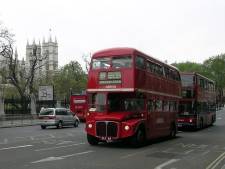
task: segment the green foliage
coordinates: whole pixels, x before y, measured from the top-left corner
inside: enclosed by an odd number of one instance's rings
[[[173,63],[172,65],[176,67],[182,72],[195,72],[203,75],[215,81],[217,90],[221,90],[225,88],[225,54],[221,54],[221,55],[214,56],[204,61],[203,64],[195,63],[191,62],[179,63]]]
[[[173,63],[172,65],[176,67],[182,72],[195,72],[201,74],[205,74],[205,70],[203,64],[190,62],[186,62],[184,63]]]
[[[62,67],[57,74],[53,77],[53,81],[55,92],[57,99],[61,99],[61,100],[65,98],[69,98],[70,92],[80,92],[86,89],[87,77],[80,64],[76,61],[71,61],[70,63]]]
[[[204,63],[205,68],[208,72],[208,77],[213,79],[216,83],[216,87],[219,89],[221,89],[225,88],[225,54],[220,54],[222,55],[219,55],[212,57],[205,61],[204,61],[203,65]]]

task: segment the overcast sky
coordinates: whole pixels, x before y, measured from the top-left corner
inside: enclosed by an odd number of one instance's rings
[[[134,47],[163,61],[167,60],[168,63],[189,61],[196,62],[202,62],[210,57],[221,53],[225,53],[225,0],[35,0],[1,0],[0,15],[0,21],[14,33],[17,47],[20,58],[25,57],[25,51],[27,40],[31,43],[34,39],[42,41],[43,37],[48,40],[49,34],[49,29],[51,29],[51,36],[57,37],[59,48],[59,65],[61,66],[68,63],[72,60],[76,60],[82,63],[82,55],[86,53],[92,53],[102,49],[114,47]]]

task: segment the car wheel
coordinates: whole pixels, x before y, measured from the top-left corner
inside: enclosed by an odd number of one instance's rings
[[[79,121],[77,120],[75,120],[74,127],[78,127],[79,123]]]
[[[46,126],[42,125],[41,126],[42,129],[46,129]]]
[[[63,126],[62,121],[58,121],[60,122],[58,123],[57,128],[62,128]]]
[[[92,145],[97,145],[99,141],[97,138],[91,135],[87,134],[87,139],[89,144]]]

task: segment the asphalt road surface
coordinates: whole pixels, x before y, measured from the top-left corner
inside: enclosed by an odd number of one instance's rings
[[[71,127],[60,129],[51,128],[43,130],[38,126],[32,126],[12,128],[0,128],[0,169],[101,169],[184,169],[225,169],[225,110],[217,111],[217,121],[213,126],[197,131],[179,132],[176,139],[162,139],[151,142],[148,145],[141,148],[133,148],[127,145],[119,144],[103,144],[96,146],[91,146],[87,143],[86,136],[84,129],[84,124],[80,124],[78,128]]]

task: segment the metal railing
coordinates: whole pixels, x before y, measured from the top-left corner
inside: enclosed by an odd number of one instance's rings
[[[17,127],[21,126],[36,125],[38,124],[38,119],[37,115],[25,114],[8,114],[4,115],[0,115],[0,127]]]

